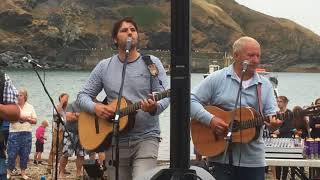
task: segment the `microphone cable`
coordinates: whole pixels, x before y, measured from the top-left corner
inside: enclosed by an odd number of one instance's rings
[[[45,68],[43,68],[43,75],[44,83],[45,85],[46,77]]]
[[[240,126],[239,130],[240,132],[240,136],[239,151],[239,158],[238,165],[240,168],[240,164],[242,155],[242,144],[243,146],[242,139],[242,115],[241,111],[242,112],[240,108],[240,112],[239,115],[240,113],[239,117],[240,115],[239,122]],[[240,103],[240,107],[241,109],[242,102],[241,98],[242,96],[242,92],[240,95],[239,105]]]

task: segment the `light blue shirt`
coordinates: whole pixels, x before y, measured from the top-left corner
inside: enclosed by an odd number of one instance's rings
[[[89,78],[83,88],[79,93],[77,99],[80,109],[87,112],[94,113],[94,108],[95,104],[92,100],[92,98],[97,96],[103,89],[108,98],[108,102],[117,99],[121,81],[123,63],[119,60],[118,55],[115,55],[110,58],[100,61],[91,73]],[[141,57],[127,65],[123,91],[123,97],[134,103],[142,100],[148,98],[148,94],[150,94],[150,90],[153,92],[161,92],[167,90],[169,86],[168,78],[160,60],[154,56],[151,56],[151,60],[155,63],[159,71],[159,75],[156,77],[152,77],[152,86],[150,83],[150,73],[145,63]],[[135,121],[134,128],[128,133],[122,133],[120,136],[121,139],[138,139],[152,136],[153,137],[160,137],[159,114],[165,110],[170,103],[169,98],[165,98],[157,102],[157,110],[154,116],[140,109],[135,116]]]
[[[205,110],[203,106],[207,104],[218,106],[227,110],[233,110],[235,104],[240,81],[233,68],[233,64],[211,74],[192,90],[191,95],[191,117],[209,126],[210,122],[214,115]],[[252,107],[259,113],[259,107],[256,84],[261,83],[261,96],[263,107],[263,112],[264,116],[276,114],[277,106],[271,83],[266,78],[255,73],[251,80],[248,87],[242,89],[241,95],[241,107]],[[259,137],[248,144],[233,143],[233,165],[247,167],[261,167],[266,166],[265,159],[265,152],[264,150],[265,146],[262,137],[262,128],[261,128]],[[219,155],[210,159],[215,162],[224,163],[228,163],[228,156],[225,162],[223,159],[223,155]],[[238,102],[238,109],[240,106]]]

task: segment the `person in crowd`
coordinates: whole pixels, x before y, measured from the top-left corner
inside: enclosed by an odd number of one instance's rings
[[[320,138],[320,117],[319,115],[317,116],[311,116],[309,120],[311,131],[311,137],[314,138]],[[320,109],[320,102],[320,98],[319,98],[317,99],[316,99],[314,104],[315,106],[319,106],[317,109]]]
[[[212,128],[217,137],[225,138],[229,124],[217,114],[212,114],[204,108],[204,104],[216,105],[225,110],[233,110],[235,107],[237,94],[240,84],[240,78],[245,65],[244,61],[249,62],[243,78],[242,90],[240,94],[240,100],[239,107],[253,107],[257,112],[261,112],[265,116],[270,118],[265,123],[269,126],[279,126],[282,122],[271,115],[276,115],[276,100],[271,83],[264,77],[257,74],[255,70],[260,63],[261,52],[260,45],[255,39],[246,36],[240,38],[233,43],[233,55],[234,63],[229,66],[211,74],[192,90],[191,95],[191,117],[197,120],[207,126]],[[214,175],[217,180],[234,180],[232,179],[245,180],[251,179],[258,180],[265,180],[265,168],[266,164],[265,160],[264,151],[265,146],[262,137],[262,127],[260,127],[258,137],[247,144],[243,143],[232,143],[232,148],[225,158],[223,154],[212,157],[208,157],[208,160],[214,164],[215,168]],[[233,158],[229,162],[229,157]],[[261,93],[259,96],[259,90]]]
[[[310,133],[311,137],[317,139],[315,138],[320,138],[320,115],[313,115],[315,116],[310,116],[309,120],[311,131]],[[320,178],[320,168],[315,168],[314,170],[315,172],[315,176],[318,178]],[[319,106],[319,107],[316,108],[319,109],[320,109],[320,102],[320,98],[317,98],[314,103],[315,106]]]
[[[80,110],[76,102],[75,101],[70,104],[68,104],[66,112],[66,125],[65,127],[68,132],[64,132],[64,141],[63,154],[61,158],[60,159],[59,174],[59,178],[65,178],[65,168],[68,162],[68,157],[70,157],[74,154],[77,156],[76,161],[76,175],[77,179],[82,179],[82,167],[84,159],[85,154],[85,150],[84,149],[81,145],[79,140],[78,129],[78,122],[80,111]]]
[[[108,141],[104,141],[100,146],[93,151],[90,151],[89,154],[89,158],[92,160],[96,161],[96,162],[99,166],[101,171],[105,171],[106,170],[105,161],[105,150],[107,149],[108,145],[105,143]]]
[[[41,156],[44,150],[44,141],[48,139],[45,136],[45,130],[49,125],[48,120],[44,120],[40,123],[42,124],[36,129],[36,144],[35,142],[36,147],[36,151],[34,155],[34,161],[33,161],[35,165],[39,164],[43,164]]]
[[[10,122],[15,122],[19,119],[20,115],[20,109],[18,105],[17,106],[18,96],[18,92],[12,82],[10,78],[6,73],[0,72],[0,123],[1,125],[3,120],[6,120]],[[10,175],[7,175],[6,158],[6,144],[5,139],[1,131],[0,134],[0,179],[3,180],[10,178]]]
[[[3,120],[2,123],[1,131],[4,138],[4,144],[6,148],[7,144],[9,133],[10,122],[7,120]]]
[[[158,58],[154,56],[143,56],[137,51],[138,39],[138,28],[136,22],[130,18],[123,18],[115,23],[112,30],[112,39],[115,45],[118,49],[118,54],[99,62],[95,68],[91,73],[89,78],[81,91],[78,93],[78,100],[81,110],[94,114],[101,118],[110,119],[115,116],[115,107],[92,101],[103,89],[110,103],[113,100],[117,99],[121,81],[123,64],[127,56],[128,64],[126,70],[122,95],[132,102],[140,102],[140,108],[134,116],[135,120],[134,126],[131,130],[120,134],[120,161],[119,180],[130,180],[138,177],[142,175],[148,170],[156,167],[157,161],[160,137],[159,118],[159,114],[165,110],[169,104],[169,97],[156,101],[150,96],[151,92],[159,92],[167,90],[169,87],[168,79],[163,66]],[[151,60],[152,64],[156,66],[157,73],[151,75],[146,62],[146,59]],[[109,163],[107,163],[107,172],[108,176],[111,180],[115,178],[115,173],[114,168],[109,168]],[[106,163],[112,159],[112,147],[106,150]],[[128,38],[132,38],[129,53],[126,53],[126,46]]]
[[[198,152],[197,151],[194,147],[194,154],[196,155],[196,159],[197,161],[201,161],[202,159],[202,155]]]
[[[53,130],[52,141],[51,145],[51,149],[49,155],[48,161],[47,172],[48,173],[50,174],[53,167],[53,161],[54,163],[56,153],[62,154],[63,144],[63,137],[64,131],[64,127],[60,122],[59,129],[57,128],[58,116],[55,111],[54,109],[53,111],[53,123],[54,121]],[[66,93],[61,93],[59,96],[58,101],[59,99],[59,103],[56,108],[58,112],[61,117],[63,122],[65,122],[66,116],[66,110],[68,103],[69,95]],[[59,140],[58,144],[59,148],[57,153],[56,149],[57,137],[59,136]]]
[[[32,145],[32,124],[36,124],[37,120],[36,121],[37,116],[33,106],[27,102],[28,98],[28,94],[26,89],[20,89],[18,95],[18,104],[21,110],[20,118],[18,122],[12,122],[10,126],[9,132],[8,143],[8,167],[7,171],[8,177],[10,177],[14,168],[15,168],[17,155],[20,157],[20,161],[21,175],[23,179],[29,179],[26,173],[27,166]]]
[[[278,96],[277,100],[279,111],[278,110],[278,115],[283,122],[279,129],[273,132],[278,138],[289,138],[293,136],[294,131],[292,115],[292,111],[287,108],[287,107],[289,100],[286,96]],[[276,178],[280,180],[280,177],[282,180],[286,180],[287,179],[288,171],[288,167],[284,167],[278,166],[276,168]],[[282,172],[282,177],[281,175]]]

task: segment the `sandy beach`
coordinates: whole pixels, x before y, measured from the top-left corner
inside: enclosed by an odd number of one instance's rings
[[[41,164],[36,165],[32,162],[34,161],[30,159],[29,164],[28,162],[28,167],[26,171],[28,176],[33,180],[40,180],[41,176],[45,176],[46,178],[46,180],[49,180],[54,179],[54,174],[48,174],[46,169],[47,167],[47,160],[43,161],[43,165]],[[69,180],[73,179],[73,180],[77,179],[76,176],[76,169],[75,162],[74,160],[70,160],[66,168],[67,172],[70,172],[70,174],[67,174],[65,180],[71,179]],[[20,172],[19,168],[16,169],[18,169],[17,173],[16,173],[13,175],[11,177],[12,180],[19,180],[22,178]]]
[[[41,176],[43,176],[47,179],[45,180],[50,180],[54,179],[54,171],[53,174],[48,174],[46,170],[47,166],[47,162],[45,159],[44,164],[44,165],[41,164],[37,165],[33,164],[33,160],[30,159],[29,163],[28,164],[28,168],[26,171],[31,180],[40,180]],[[65,180],[76,180],[76,170],[75,161],[70,159],[66,168],[66,171],[71,173],[66,175]],[[14,180],[20,180],[21,178],[20,171],[19,169],[17,174],[12,176],[11,179]],[[273,180],[275,179],[271,171],[270,170],[268,174],[266,174],[266,180]],[[86,180],[84,179],[88,179],[88,178],[84,169],[83,171],[84,175],[81,179]],[[159,165],[162,164],[160,165],[168,164],[168,162],[159,161]],[[107,180],[107,177],[105,177],[105,180]]]

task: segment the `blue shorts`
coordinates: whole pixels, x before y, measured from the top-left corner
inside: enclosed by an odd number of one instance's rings
[[[6,160],[2,158],[0,158],[0,180],[1,180],[1,176],[4,175],[6,175],[7,171],[6,164]]]

